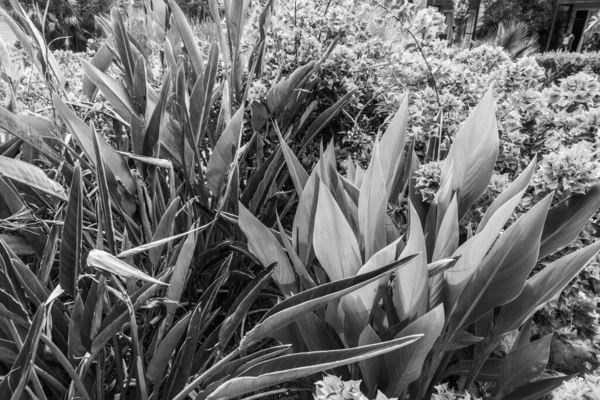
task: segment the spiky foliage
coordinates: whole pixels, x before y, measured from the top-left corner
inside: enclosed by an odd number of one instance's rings
[[[536,32],[531,33],[529,28],[526,23],[515,20],[501,22],[484,37],[474,42],[474,46],[484,45],[488,45],[502,48],[515,59],[532,55],[536,53],[540,50],[539,38]]]

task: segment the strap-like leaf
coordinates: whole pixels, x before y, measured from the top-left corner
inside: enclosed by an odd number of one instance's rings
[[[241,375],[224,383],[208,396],[209,400],[227,399],[241,396],[246,393],[258,390],[336,367],[357,362],[408,346],[418,340],[423,335],[412,335],[385,342],[348,349],[303,353],[287,355],[260,363],[253,367],[244,371]]]
[[[78,276],[81,269],[81,253],[83,221],[83,211],[82,207],[83,201],[83,185],[81,177],[81,168],[78,162],[76,164],[69,195],[69,200],[63,226],[63,232],[60,249],[59,268],[59,277],[62,288],[74,298],[76,297]]]
[[[368,284],[397,269],[404,266],[414,259],[418,255],[411,255],[384,267],[368,273],[322,285],[313,289],[307,290],[289,298],[271,308],[265,315],[262,321],[253,328],[242,340],[240,344],[241,348],[247,348],[251,345],[268,336],[279,329],[293,322],[301,316],[323,307],[332,301],[337,299],[363,286]]]

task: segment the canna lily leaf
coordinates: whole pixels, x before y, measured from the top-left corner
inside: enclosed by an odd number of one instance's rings
[[[101,250],[94,249],[90,251],[87,260],[87,265],[99,270],[103,271],[125,278],[138,279],[147,282],[168,286],[169,285],[149,276],[143,272],[129,265],[115,257]]]
[[[175,223],[175,218],[177,214],[180,201],[179,197],[176,197],[169,205],[165,211],[156,229],[152,238],[152,242],[156,242],[166,238],[172,236]],[[158,265],[159,260],[163,250],[164,244],[152,248],[149,250],[148,255],[150,260],[154,265]]]
[[[462,245],[454,252],[453,256],[461,256],[456,265],[445,272],[445,304],[448,310],[455,302],[457,297],[462,290],[464,286],[491,247],[496,241],[500,232],[507,222],[524,195],[526,188],[525,184],[518,193],[511,198],[503,203],[490,218],[486,224],[485,228]],[[506,190],[511,190],[510,187]]]
[[[339,298],[384,276],[395,270],[404,266],[416,257],[416,255],[411,255],[377,270],[357,276],[321,285],[305,291],[288,298],[270,309],[263,317],[262,321],[253,328],[241,341],[240,346],[243,349],[247,348],[258,341],[295,321],[301,316],[316,310]]]
[[[416,315],[418,317],[424,315],[427,307],[428,297],[428,272],[426,256],[425,239],[418,215],[414,207],[410,204],[410,214],[409,223],[410,227],[408,239],[406,246],[402,252],[401,257],[409,254],[421,253],[419,255],[411,265],[396,272],[395,283],[393,295],[393,303],[399,318],[401,321]]]
[[[215,197],[219,198],[221,189],[224,184],[226,175],[230,165],[234,160],[234,155],[239,145],[240,136],[243,126],[244,107],[242,105],[234,115],[222,134],[219,139],[208,163],[206,171],[206,176],[207,186]]]
[[[285,296],[290,296],[297,291],[297,285],[294,271],[284,250],[270,230],[251,214],[240,202],[239,205],[239,215],[238,219],[240,228],[248,239],[250,253],[254,254],[266,269],[271,264],[277,264],[273,274],[273,278]]]
[[[358,217],[361,239],[364,244],[364,257],[368,260],[373,255],[386,246],[385,218],[387,209],[387,198],[385,177],[380,160],[379,143],[376,141],[373,148],[373,152],[370,164],[367,170],[364,182],[360,189],[360,195],[358,205]]]
[[[125,28],[121,11],[117,8],[112,8],[111,13],[111,23],[115,46],[117,51],[127,79],[130,84],[133,83],[135,66],[135,61],[129,41],[127,32]]]
[[[458,207],[459,211],[459,218],[463,217],[468,210],[485,191],[492,175],[498,153],[499,141],[492,87],[486,93],[480,103],[471,113],[458,132],[450,149],[442,170],[442,182],[446,181],[447,177],[452,173],[452,191],[459,191]]]
[[[295,354],[283,356],[260,363],[246,370],[238,376],[224,383],[208,396],[209,400],[226,399],[240,396],[246,393],[258,390],[326,370],[375,357],[407,346],[418,340],[423,335],[413,335],[395,339],[391,341],[362,346],[356,348]]]
[[[155,382],[159,382],[164,376],[165,371],[180,340],[188,326],[191,314],[189,313],[179,319],[160,342],[146,369],[146,377]]]
[[[332,282],[356,275],[362,264],[359,245],[352,229],[342,211],[324,183],[319,179],[319,190],[313,237],[313,244],[316,255]]]
[[[537,164],[537,155],[530,163],[526,169],[497,197],[487,210],[478,226],[476,234],[480,234],[483,230],[494,214],[506,203],[517,196],[520,199],[530,182]]]
[[[371,394],[376,388],[381,372],[383,356],[378,356],[376,357],[372,357],[359,363],[360,369],[367,388]],[[358,347],[382,342],[380,338],[371,325],[367,325],[361,334],[358,341]]]
[[[589,188],[585,194],[575,194],[552,207],[549,211],[543,231],[539,257],[542,258],[559,250],[573,241],[579,234],[584,226],[600,207],[600,182]]]
[[[396,337],[397,338],[420,334],[424,334],[423,338],[417,342],[411,345],[383,355],[383,369],[387,377],[388,385],[383,392],[389,396],[396,394],[404,393],[410,383],[418,379],[422,372],[424,362],[429,352],[440,335],[445,322],[445,318],[443,305],[441,304],[403,329]]]
[[[59,277],[60,283],[64,290],[76,299],[78,278],[81,268],[81,252],[82,240],[83,218],[83,185],[81,177],[81,167],[77,161],[74,171],[64,223],[59,256]]]
[[[503,393],[509,393],[518,387],[532,381],[540,375],[545,369],[549,359],[551,342],[554,334],[551,334],[512,351],[507,355],[502,367],[499,381],[495,391],[498,397],[501,397]]]
[[[309,265],[314,253],[313,248],[313,243],[314,227],[318,203],[320,180],[317,175],[317,169],[315,168],[310,175],[303,189],[303,193],[299,201],[296,213],[294,217],[292,233],[292,243],[301,261],[305,266]]]
[[[528,275],[538,259],[539,243],[541,237],[544,221],[553,195],[549,195],[533,207],[526,214],[513,224],[503,233],[471,277],[458,297],[451,311],[449,324],[451,332],[469,325],[487,313],[495,307],[509,302],[519,295],[522,290]]]
[[[408,108],[408,95],[405,95],[398,110],[382,137],[380,143],[380,159],[381,169],[384,175],[388,194],[390,194],[392,188],[397,180],[401,178],[402,166],[405,160],[404,150],[406,139],[406,131],[409,119]]]
[[[87,61],[81,60],[84,73],[94,85],[96,85],[114,108],[117,114],[126,121],[130,120],[132,114],[136,115],[136,109],[133,100],[125,87],[124,87],[115,80],[104,73]]]
[[[184,45],[184,47],[190,59],[190,62],[194,71],[196,79],[193,81],[204,75],[204,66],[202,54],[199,48],[192,30],[183,12],[175,0],[169,0],[168,3],[174,20]]]
[[[114,59],[114,54],[110,45],[113,41],[113,37],[109,36],[96,52],[90,62],[90,64],[97,68],[97,69],[105,74]],[[87,75],[83,76],[82,90],[83,94],[91,101],[94,101],[98,90],[97,86],[93,83]]]
[[[283,139],[279,130],[276,130],[279,140],[281,148],[283,152],[288,169],[297,193],[299,198],[301,198],[303,190],[309,178],[309,176],[296,157],[291,149]]]
[[[498,316],[494,336],[497,338],[516,329],[526,320],[532,316],[539,307],[557,296],[563,289],[579,272],[582,268],[590,262],[600,250],[600,241],[563,257],[551,263],[527,281],[523,290],[514,300],[502,307]]]

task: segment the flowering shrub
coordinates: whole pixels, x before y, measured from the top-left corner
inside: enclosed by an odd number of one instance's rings
[[[314,94],[324,108],[352,90],[357,90],[354,99],[334,128],[335,133],[346,133],[338,142],[340,159],[351,156],[364,166],[370,155],[370,149],[380,117],[395,112],[405,95],[409,94],[409,131],[422,164],[415,176],[416,188],[425,203],[430,203],[440,187],[440,165],[425,154],[437,145],[441,156],[448,149],[462,123],[489,87],[493,86],[501,143],[495,172],[487,190],[465,218],[474,230],[491,202],[525,167],[537,153],[540,162],[533,179],[533,189],[524,196],[520,209],[522,214],[544,195],[555,192],[555,203],[574,193],[584,193],[600,180],[596,133],[600,127],[600,84],[593,68],[569,68],[559,81],[549,76],[543,55],[512,60],[501,48],[483,45],[470,49],[449,48],[447,42],[438,38],[446,29],[443,16],[432,9],[397,8],[388,10],[347,0],[334,3],[327,9],[327,2],[297,1],[298,7],[282,3],[274,16],[271,30],[274,38],[268,40],[267,64],[264,76],[267,81],[280,70],[307,63],[320,57],[335,37],[341,38],[338,46],[325,64]],[[560,328],[572,327],[572,334],[590,338],[596,336],[597,317],[594,313],[575,310],[590,310],[587,299],[597,295],[597,266],[590,266],[575,283],[572,291],[562,295],[562,312],[558,315],[548,306],[538,316],[538,322]],[[594,228],[593,221],[585,228],[580,237],[565,253],[591,242]],[[556,55],[555,60],[575,59],[592,61],[593,56]],[[565,314],[586,314],[587,318],[565,318]]]
[[[536,61],[548,71],[550,79],[555,82],[564,78],[583,71],[589,73],[600,74],[600,52],[575,53],[569,52],[547,52],[536,55]]]

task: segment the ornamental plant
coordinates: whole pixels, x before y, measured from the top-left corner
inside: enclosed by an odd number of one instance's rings
[[[71,107],[83,108],[85,104],[67,98],[63,71],[38,29],[17,2],[12,3],[22,26],[3,14],[24,45],[24,50],[44,81],[53,107],[47,116],[20,114],[0,107],[0,125],[11,137],[0,149],[0,397],[9,399],[120,398],[158,399],[229,398],[402,348],[423,336],[419,333],[388,342],[335,351],[291,354],[289,346],[273,344],[266,336],[289,326],[293,321],[407,264],[411,256],[365,275],[331,283],[300,293],[289,284],[295,273],[284,264],[259,267],[245,243],[237,222],[239,204],[266,219],[277,213],[284,216],[295,200],[280,196],[286,182],[282,149],[264,155],[262,143],[281,129],[291,138],[299,132],[305,146],[348,101],[341,100],[306,127],[302,121],[306,98],[298,93],[309,92],[320,63],[311,63],[272,83],[260,104],[265,110],[253,114],[250,132],[243,128],[249,87],[242,77],[252,77],[261,58],[257,56],[248,69],[241,63],[239,45],[249,2],[225,2],[225,30],[217,33],[221,43],[200,48],[180,8],[173,1],[155,10],[158,35],[162,34],[163,69],[156,77],[149,56],[131,35],[119,10],[97,20],[110,35],[90,61],[83,60],[82,93],[90,100],[103,96],[109,107],[110,130],[85,122]],[[210,4],[215,22],[222,23],[215,1]],[[263,10],[265,25],[273,6],[270,2]],[[258,56],[265,43],[258,41],[255,52]],[[285,300],[273,305],[280,294]]]
[[[417,255],[407,266],[296,321],[294,327],[274,334],[280,342],[291,344],[296,351],[350,349],[419,333],[425,336],[405,348],[334,371],[343,379],[362,380],[366,397],[374,398],[378,390],[387,396],[416,399],[429,398],[435,386],[451,375],[464,375],[463,389],[470,389],[474,381],[489,383],[487,398],[537,398],[561,385],[567,377],[540,378],[548,361],[552,334],[532,341],[531,318],[537,309],[560,293],[562,289],[600,250],[600,243],[594,243],[555,261],[530,278],[537,261],[569,245],[600,206],[599,186],[583,194],[576,194],[551,207],[553,194],[546,196],[506,227],[528,188],[538,163],[534,158],[525,170],[499,194],[485,212],[476,230],[464,233],[461,221],[485,191],[493,175],[499,141],[492,94],[490,89],[461,127],[441,166],[440,188],[427,208],[413,184],[420,162],[414,154],[414,143],[407,139],[408,99],[404,102],[382,137],[375,142],[372,158],[366,172],[349,160],[346,176],[336,171],[333,144],[323,151],[315,169],[308,175],[284,140],[280,138],[289,172],[299,198],[298,206],[290,235],[279,222],[273,234],[241,204],[238,221],[249,242],[249,250],[264,265],[288,265],[296,271],[297,278],[289,283],[292,291],[310,290],[323,284],[360,276],[411,254]],[[517,339],[504,359],[489,357],[505,336],[516,331]],[[407,222],[395,220],[387,213],[390,205],[398,206],[407,201]]]

